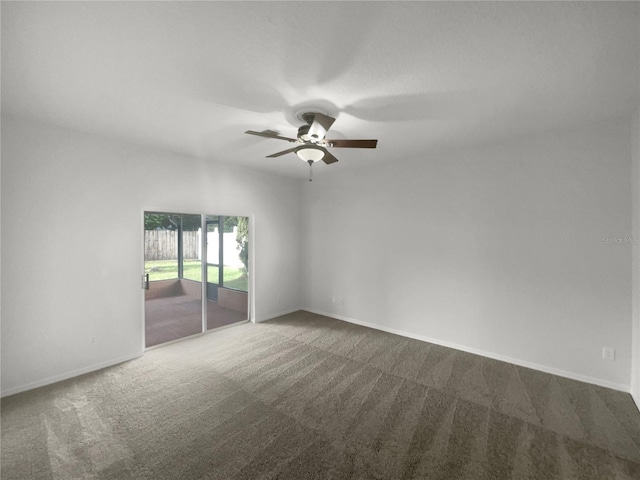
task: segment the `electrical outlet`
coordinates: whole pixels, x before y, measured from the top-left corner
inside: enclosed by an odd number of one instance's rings
[[[91,344],[95,344],[96,342],[96,338],[95,336],[91,336],[89,339],[89,340]]]
[[[603,347],[602,354],[603,359],[612,361],[615,360],[615,349],[613,348],[607,347]]]

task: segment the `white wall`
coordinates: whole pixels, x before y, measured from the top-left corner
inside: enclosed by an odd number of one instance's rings
[[[255,215],[255,270],[256,316],[258,320],[299,308],[299,247],[301,212],[299,201],[301,181],[241,169],[207,160],[200,160],[163,153],[23,120],[2,117],[2,391],[5,395],[138,355],[142,352],[142,293],[140,279],[142,271],[142,212],[144,208],[191,213]],[[89,336],[97,336],[96,345],[89,344]]]
[[[413,161],[398,161],[368,169],[318,168],[313,182],[286,179],[214,162],[181,157],[24,120],[2,117],[2,215],[2,395],[7,394],[138,355],[142,350],[142,305],[139,285],[142,260],[142,208],[256,216],[256,315],[259,320],[302,307],[453,346],[622,389],[629,389],[632,360],[632,298],[635,306],[635,381],[640,368],[638,301],[638,276],[631,280],[632,244],[615,240],[637,234],[638,222],[631,228],[632,207],[638,221],[640,123],[636,114],[633,130],[634,148],[632,156],[629,121],[605,122],[572,131],[537,135],[503,144],[440,154]],[[398,229],[403,230],[407,253],[392,264],[371,259],[387,258]],[[604,345],[616,348],[616,362],[606,362],[600,356]],[[631,158],[635,167],[632,204]],[[98,342],[91,346],[88,337],[96,335]]]
[[[308,223],[304,234],[305,300],[308,309],[486,355],[629,391],[631,356],[631,244],[617,242],[631,234],[630,128],[628,120],[604,122],[575,130],[535,135],[495,146],[479,147],[407,161],[389,162],[375,168],[354,170],[327,169],[305,188]],[[389,263],[390,249],[398,229],[404,233],[405,255]],[[617,349],[615,362],[602,360],[603,345]]]
[[[632,254],[633,260],[632,265],[633,273],[632,291],[633,311],[632,315],[633,329],[633,353],[631,387],[631,392],[637,406],[640,408],[640,107],[635,112],[632,121],[632,190],[632,229],[634,241],[632,247]]]

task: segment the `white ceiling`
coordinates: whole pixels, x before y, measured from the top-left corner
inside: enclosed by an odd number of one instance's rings
[[[281,2],[2,2],[2,112],[27,117],[199,157],[265,169],[285,175],[305,177],[309,171],[293,154],[267,160],[264,156],[291,147],[287,142],[244,135],[244,130],[276,129],[286,136],[295,136],[298,111],[315,108],[338,118],[328,138],[379,138],[377,150],[333,149],[340,163],[317,168],[363,168],[377,162],[400,161],[433,149],[483,142],[615,116],[630,115],[640,102],[640,3],[631,2]]]

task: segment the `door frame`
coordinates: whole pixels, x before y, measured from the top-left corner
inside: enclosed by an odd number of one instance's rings
[[[155,348],[199,335],[207,334],[216,330],[206,330],[207,315],[206,276],[202,276],[202,329],[200,333],[151,347],[146,347],[145,312],[145,295],[144,282],[145,260],[145,245],[144,230],[145,212],[172,213],[190,215],[200,215],[203,235],[201,235],[201,250],[203,258],[206,258],[206,215],[247,217],[249,221],[249,256],[247,268],[248,272],[248,321],[256,324],[255,305],[255,237],[255,214],[231,213],[203,213],[199,211],[169,207],[145,207],[141,208],[139,230],[140,259],[141,271],[140,277],[141,299],[141,349],[143,353],[147,350]],[[207,275],[206,262],[202,261],[202,275]]]

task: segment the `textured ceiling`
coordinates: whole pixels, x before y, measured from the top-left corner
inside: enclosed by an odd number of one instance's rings
[[[632,2],[441,2],[36,2],[2,2],[2,111],[185,154],[270,170],[284,175],[305,177],[307,170],[294,154],[266,160],[264,156],[288,148],[285,142],[244,135],[245,130],[275,129],[287,136],[295,136],[300,111],[313,107],[338,118],[329,138],[379,138],[377,150],[333,149],[340,163],[317,168],[364,168],[368,165],[417,157],[430,150],[483,142],[610,117],[629,115],[639,103],[640,4]]]

